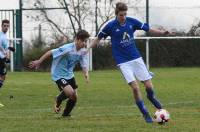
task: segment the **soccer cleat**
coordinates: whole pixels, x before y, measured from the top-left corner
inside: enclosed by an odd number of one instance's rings
[[[54,112],[58,114],[60,112],[61,108],[62,107],[57,107],[55,103],[54,108]]]
[[[148,114],[143,116],[147,124],[148,123],[153,123],[153,121],[152,117]]]
[[[0,103],[0,107],[3,107],[4,105]]]

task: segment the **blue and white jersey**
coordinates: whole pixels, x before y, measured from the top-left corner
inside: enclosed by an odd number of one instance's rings
[[[127,17],[125,22],[124,25],[120,25],[120,24],[117,19],[117,18],[107,23],[99,33],[98,36],[99,39],[105,38],[108,36],[110,36],[111,37],[112,51],[113,56],[117,64],[118,64],[133,60],[138,58],[141,57],[141,56],[135,44],[134,36],[134,32],[137,30],[142,30],[147,31],[149,30],[149,26],[148,25],[137,20],[133,18]]]
[[[81,49],[78,51],[77,52],[75,43],[68,43],[70,44],[66,44],[58,48],[51,50],[53,58],[51,70],[52,80],[56,81],[62,78],[69,79],[73,78],[74,76],[74,75],[73,71],[75,66],[79,61],[83,69],[87,69],[88,67],[88,57],[86,53],[85,55],[86,49]]]
[[[0,33],[0,58],[5,58],[7,49],[8,49],[9,43],[8,39],[5,33],[1,32]]]

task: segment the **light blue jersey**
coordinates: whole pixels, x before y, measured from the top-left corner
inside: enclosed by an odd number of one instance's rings
[[[70,44],[66,44],[58,48],[52,50],[51,49],[53,58],[51,70],[52,80],[56,81],[62,78],[69,79],[70,79],[74,77],[74,75],[73,71],[75,66],[78,62],[80,62],[82,69],[87,69],[88,65],[88,57],[86,53],[85,55],[86,49],[81,49],[78,51],[77,52],[75,43],[68,43]]]
[[[0,58],[5,58],[7,49],[8,49],[9,43],[8,39],[5,33],[1,32],[0,33]]]

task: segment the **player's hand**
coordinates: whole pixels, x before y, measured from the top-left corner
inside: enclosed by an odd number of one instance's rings
[[[32,61],[30,62],[28,67],[31,68],[39,69],[37,68],[39,68],[41,63],[40,60],[34,60],[36,61]]]
[[[89,75],[85,75],[85,82],[88,84],[90,80],[89,79]]]
[[[166,30],[167,31],[163,31],[163,34],[166,35],[175,36],[175,32],[170,32]]]
[[[15,52],[15,48],[13,47],[8,47],[8,51],[9,50],[13,52]]]
[[[171,37],[172,36],[175,36],[176,34],[176,32],[170,32]]]
[[[10,59],[8,58],[6,58],[5,61],[6,63],[10,63]]]
[[[169,35],[170,33],[170,32],[166,30],[167,31],[163,31],[164,36],[165,35]]]

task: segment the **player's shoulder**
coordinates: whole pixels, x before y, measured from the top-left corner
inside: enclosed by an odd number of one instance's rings
[[[65,49],[72,49],[76,46],[75,45],[74,43],[66,43],[61,46],[61,47]]]
[[[113,18],[111,19],[104,24],[103,27],[111,27],[116,24],[117,24],[117,22],[116,18]]]
[[[126,20],[130,22],[135,23],[139,21],[138,19],[131,17],[126,17]]]
[[[110,25],[114,25],[118,23],[116,18],[113,18],[109,20],[108,23]]]
[[[58,50],[60,52],[69,51],[67,52],[73,51],[75,46],[74,43],[68,43],[64,44],[61,46],[55,49],[52,49],[52,51],[57,51]]]

